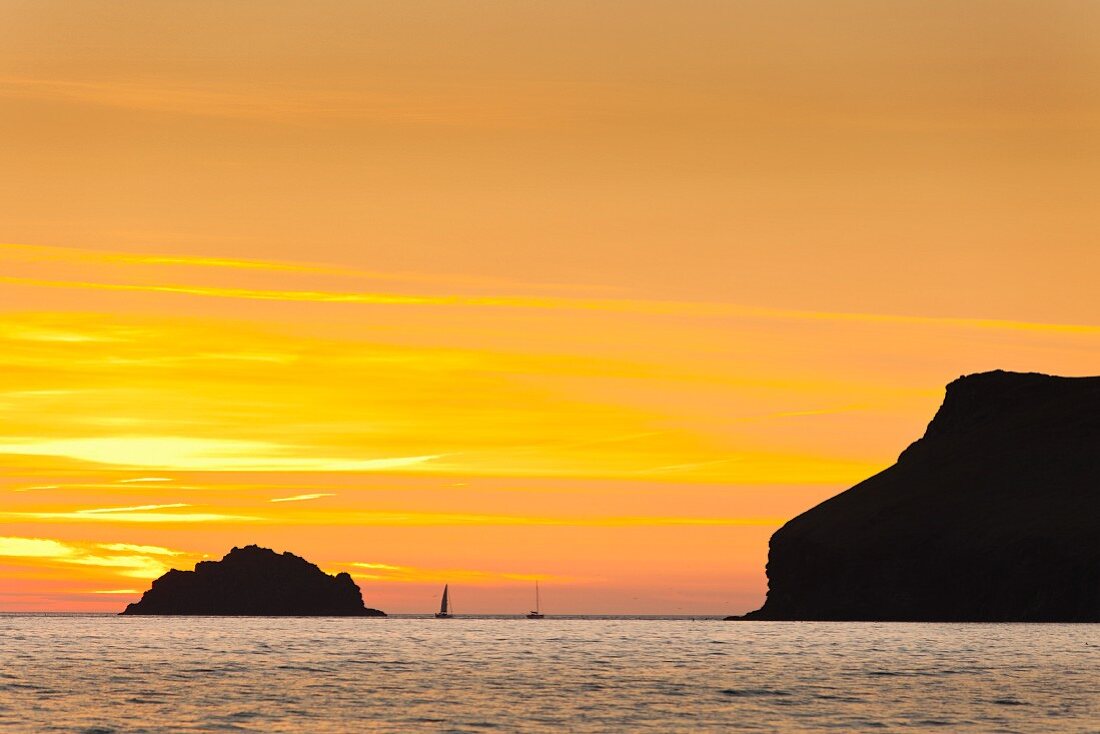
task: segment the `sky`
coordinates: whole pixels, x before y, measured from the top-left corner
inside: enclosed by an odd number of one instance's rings
[[[1086,2],[842,0],[559,2],[99,2],[0,0],[0,576],[0,611],[118,611],[168,568],[188,568],[250,542],[290,551],[357,580],[368,605],[399,613],[432,611],[446,582],[458,613],[526,612],[538,579],[546,613],[743,613],[763,602],[768,537],[788,519],[889,465],[931,420],[949,380],[993,368],[1077,375],[1100,372],[1100,44],[1100,6]]]

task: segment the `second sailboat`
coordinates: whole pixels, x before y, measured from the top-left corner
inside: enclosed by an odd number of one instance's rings
[[[544,617],[540,610],[540,603],[538,582],[536,579],[535,584],[535,609],[527,614],[525,618],[532,619],[543,619]]]

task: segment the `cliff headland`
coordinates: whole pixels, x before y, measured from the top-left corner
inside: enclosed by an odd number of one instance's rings
[[[923,437],[904,450],[894,465],[789,521],[772,536],[767,566],[769,589],[765,606],[741,618],[753,620],[806,620],[1100,622],[1100,377],[1071,378],[997,371],[964,376],[947,385],[945,399]]]

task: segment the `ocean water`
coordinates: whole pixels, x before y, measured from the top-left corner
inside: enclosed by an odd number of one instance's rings
[[[745,623],[681,619],[526,619],[143,618],[90,615],[38,616],[0,615],[0,731],[39,732],[417,732],[631,732],[904,730],[954,732],[1100,732],[1100,625]]]

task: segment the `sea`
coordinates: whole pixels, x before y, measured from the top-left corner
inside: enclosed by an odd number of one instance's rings
[[[1100,732],[1100,625],[828,623],[726,622],[712,618],[454,618],[237,618],[19,614],[0,616],[0,732],[133,732],[700,732],[777,731]]]

